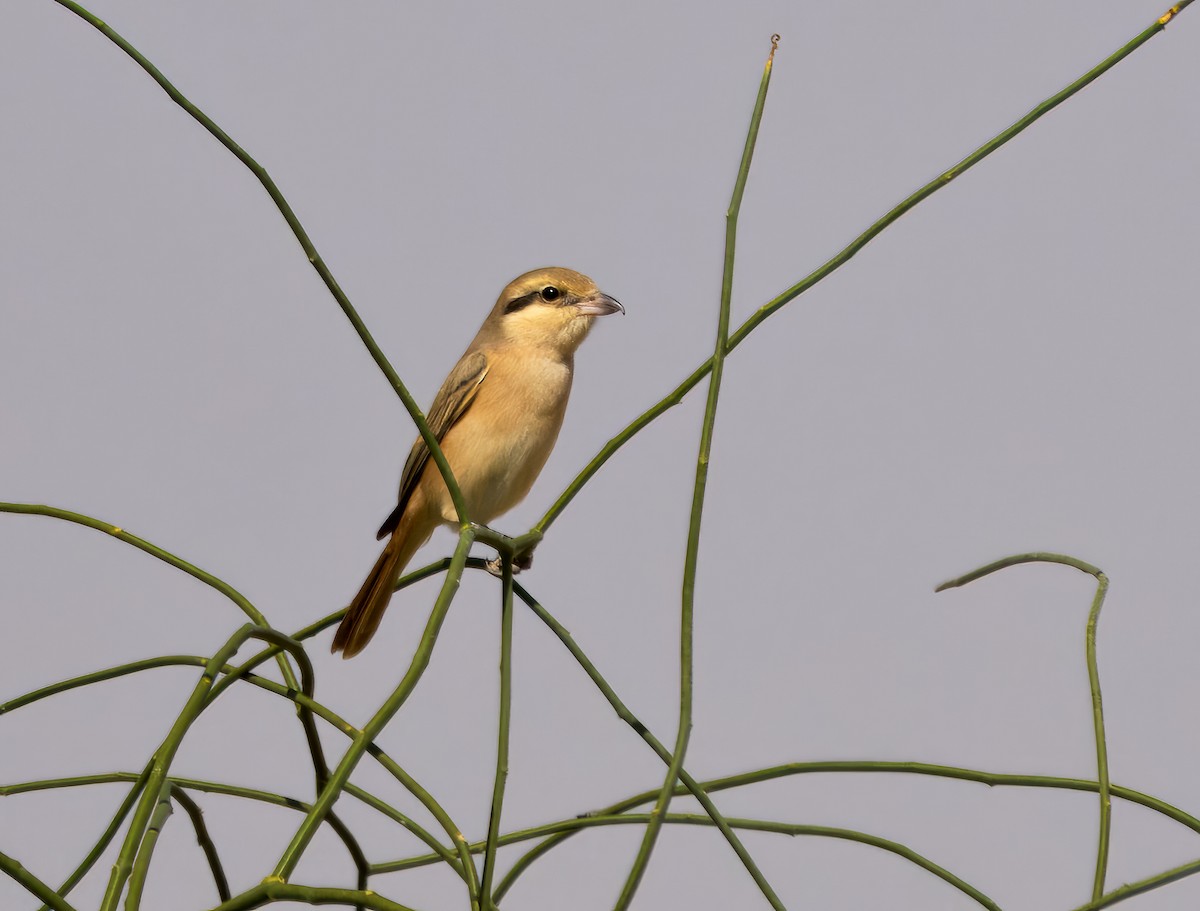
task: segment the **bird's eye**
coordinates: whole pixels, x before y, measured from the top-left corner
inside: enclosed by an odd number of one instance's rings
[[[551,302],[559,298],[561,294],[560,290],[554,286],[546,286],[539,294],[544,301]]]

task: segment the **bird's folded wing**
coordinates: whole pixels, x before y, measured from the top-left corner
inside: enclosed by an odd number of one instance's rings
[[[468,409],[488,371],[487,359],[483,352],[477,351],[465,355],[451,372],[436,395],[427,417],[427,422],[434,436],[440,443],[448,431]],[[397,506],[380,527],[376,538],[381,539],[394,531],[430,457],[430,451],[422,438],[418,437],[408,457],[402,473]]]

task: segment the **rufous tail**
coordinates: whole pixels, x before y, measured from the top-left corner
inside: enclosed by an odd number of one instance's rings
[[[344,659],[354,657],[365,648],[375,633],[391,598],[395,585],[408,562],[429,536],[417,534],[410,521],[402,520],[349,606],[335,634],[331,648],[334,653],[341,651]]]

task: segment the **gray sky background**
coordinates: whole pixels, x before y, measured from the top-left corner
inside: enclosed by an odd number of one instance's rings
[[[1196,395],[1200,11],[1188,11],[1142,50],[887,231],[846,267],[765,323],[728,361],[709,484],[697,595],[695,727],[686,766],[698,778],[809,759],[911,759],[998,771],[1095,776],[1083,638],[1093,580],[1066,568],[1026,567],[935,597],[934,584],[1011,552],[1054,549],[1099,564],[1114,580],[1099,632],[1112,779],[1199,812],[1195,560],[1200,545]],[[741,222],[734,325],[839,249],[885,210],[1111,52],[1163,13],[1166,0],[795,3],[201,3],[97,1],[95,8],[270,171],[416,398],[426,404],[508,279],[539,264],[577,267],[626,304],[629,316],[602,322],[579,354],[574,398],[557,450],[527,501],[496,525],[526,530],[609,437],[688,374],[712,350],[725,212],[770,33],[783,36]],[[0,32],[0,499],[54,504],[115,522],[226,579],[287,631],[344,605],[371,564],[414,428],[254,178],[110,43],[50,0],[9,0]],[[614,457],[553,528],[525,582],[561,620],[639,717],[668,744],[677,718],[679,588],[703,386]],[[90,670],[164,653],[211,654],[244,619],[214,590],[98,533],[41,517],[0,516],[1,699]],[[1088,900],[1095,853],[1096,797],[924,779],[820,775],[719,794],[724,813],[854,828],[902,841],[1013,909],[1067,909]],[[572,816],[661,783],[664,769],[535,619],[519,609],[506,830]],[[495,746],[497,584],[476,573],[466,579],[421,686],[381,740],[474,839],[485,833]],[[160,670],[49,700],[0,719],[0,781],[140,769],[182,706],[197,671]],[[790,908],[969,908],[976,904],[898,857],[851,843],[748,834],[744,840]],[[174,771],[311,798],[311,779],[296,718],[284,701],[249,688],[230,692],[189,734]],[[99,834],[126,788],[109,786],[0,801],[0,847],[52,884],[62,880]],[[375,642],[352,663],[328,656],[329,632],[312,643],[321,701],[361,725],[406,668],[437,585],[398,595]],[[665,830],[635,907],[767,907],[722,839],[710,829]],[[642,834],[635,827],[583,834],[537,863],[505,903],[524,910],[610,908]],[[257,883],[276,863],[300,815],[199,795],[235,889]],[[1200,857],[1200,840],[1181,826],[1119,801],[1115,807],[1109,887]],[[144,907],[206,909],[217,901],[185,816],[166,827]],[[465,892],[447,870],[380,877],[375,888],[417,909],[463,908]],[[293,880],[352,885],[351,867],[340,844],[322,832]],[[420,851],[416,841],[343,800],[377,861]],[[1140,911],[1195,907],[1200,876],[1134,901]],[[365,759],[357,779],[404,809],[415,805]],[[71,898],[95,908],[112,851]],[[0,879],[0,908],[34,906],[16,884]],[[419,564],[449,552],[452,535],[437,533]],[[332,759],[345,740],[324,730]]]

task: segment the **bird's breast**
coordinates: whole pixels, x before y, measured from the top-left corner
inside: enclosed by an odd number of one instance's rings
[[[488,373],[469,409],[443,439],[443,448],[462,490],[472,520],[486,524],[513,507],[525,497],[543,467],[555,443],[562,424],[572,380],[572,366],[558,357],[506,356],[502,353],[488,357]],[[443,513],[449,521],[454,521],[454,508],[447,503]]]

